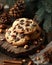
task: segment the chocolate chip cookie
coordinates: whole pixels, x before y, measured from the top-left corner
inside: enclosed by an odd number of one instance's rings
[[[31,19],[25,18],[20,18],[16,20],[15,20],[13,24],[12,23],[12,27],[7,30],[5,36],[7,41],[13,45],[20,46],[28,44],[27,42],[30,42],[28,41],[36,39],[40,36],[41,32],[41,29],[36,22]]]
[[[15,20],[12,26],[14,30],[15,27],[15,31],[21,33],[23,32],[25,34],[30,34],[36,31],[36,29],[38,25],[38,24],[31,19],[25,18],[20,18],[16,20]]]
[[[30,38],[26,35],[22,34],[19,33],[14,30],[13,29],[12,27],[8,29],[5,35],[6,40],[10,43],[15,46],[21,46],[26,44]]]

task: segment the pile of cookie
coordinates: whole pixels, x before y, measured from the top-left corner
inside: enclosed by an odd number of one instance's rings
[[[17,46],[17,47],[26,45],[25,48],[28,47],[29,42],[28,44],[28,42],[39,38],[41,34],[41,29],[37,23],[31,19],[25,18],[18,18],[20,19],[16,19],[10,28],[6,30],[6,34],[5,35],[6,41],[13,45],[13,46]]]

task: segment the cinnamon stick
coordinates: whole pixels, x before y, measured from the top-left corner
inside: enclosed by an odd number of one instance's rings
[[[22,61],[18,61],[8,60],[4,60],[4,65],[22,65]]]

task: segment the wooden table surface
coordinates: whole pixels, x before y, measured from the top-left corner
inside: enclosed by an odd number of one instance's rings
[[[0,53],[0,64],[3,64],[3,60],[10,60],[15,59],[1,52]],[[52,32],[49,32],[47,36],[48,36],[48,42],[52,41]],[[29,58],[30,57],[26,58],[29,59]]]

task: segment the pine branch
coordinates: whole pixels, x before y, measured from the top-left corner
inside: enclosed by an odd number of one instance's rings
[[[45,12],[43,8],[41,8],[35,13],[34,20],[38,21],[39,24],[43,19],[45,14]]]

